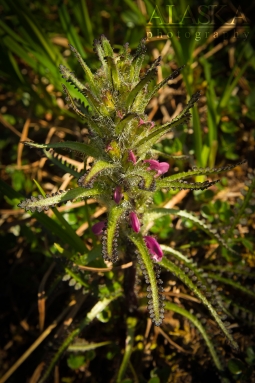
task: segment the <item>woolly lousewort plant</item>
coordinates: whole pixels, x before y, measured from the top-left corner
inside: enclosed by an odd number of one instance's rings
[[[152,204],[154,192],[163,189],[177,189],[204,190],[219,181],[190,182],[185,180],[195,176],[216,174],[233,168],[235,165],[212,169],[194,168],[186,172],[169,175],[169,164],[154,157],[157,153],[153,147],[163,136],[174,128],[188,121],[191,116],[189,111],[199,97],[199,92],[194,94],[178,116],[163,125],[156,125],[153,121],[149,121],[145,111],[146,106],[160,88],[179,75],[182,68],[178,69],[158,84],[153,85],[162,57],[157,58],[142,76],[141,71],[146,49],[144,40],[142,40],[135,54],[131,56],[127,43],[119,54],[115,54],[108,40],[103,36],[93,44],[102,66],[94,75],[74,47],[70,46],[85,73],[86,83],[79,81],[72,72],[61,64],[60,68],[63,78],[80,92],[81,100],[73,99],[67,87],[62,85],[69,106],[82,118],[89,132],[89,140],[85,142],[63,142],[48,144],[39,144],[32,142],[24,142],[27,146],[43,149],[47,157],[54,161],[56,158],[49,149],[64,149],[81,153],[87,159],[93,157],[94,161],[82,176],[74,170],[70,173],[77,176],[78,187],[70,190],[61,190],[51,195],[32,197],[21,202],[19,206],[26,210],[41,212],[66,201],[92,197],[107,207],[107,219],[94,225],[92,229],[96,235],[101,235],[102,245],[102,255],[105,261],[115,262],[119,259],[120,249],[132,249],[148,286],[148,308],[151,318],[155,325],[160,326],[164,317],[164,301],[162,282],[160,278],[160,264],[180,278],[207,307],[231,343],[235,344],[232,338],[218,313],[220,304],[208,301],[210,284],[195,265],[185,261],[185,257],[179,259],[182,263],[180,267],[166,258],[157,239],[146,231],[147,223],[166,214],[175,214],[192,220],[212,237],[218,239],[221,245],[228,246],[211,228],[190,213],[176,210],[153,208]],[[89,107],[84,106],[85,100]]]

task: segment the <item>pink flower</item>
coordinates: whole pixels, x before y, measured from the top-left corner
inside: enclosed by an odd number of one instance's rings
[[[118,205],[121,200],[123,196],[121,192],[121,187],[119,186],[117,186],[114,191],[114,200]]]
[[[130,216],[129,214],[131,226],[134,231],[138,233],[140,230],[140,223],[138,218],[135,212],[130,212]]]
[[[144,239],[145,239],[145,243],[151,254],[153,259],[157,262],[159,262],[162,260],[163,254],[162,249],[161,249],[159,244],[154,237],[149,236],[145,236]]]
[[[139,127],[144,124],[145,124],[145,121],[140,118],[139,121],[138,127]]]
[[[97,223],[92,226],[92,232],[96,235],[101,235],[103,233],[103,229],[105,226],[105,221],[101,221]]]
[[[155,125],[156,124],[152,121],[145,121],[140,118],[139,120],[138,127],[140,127],[142,125],[146,124],[150,124],[151,125],[150,128],[151,130]]]
[[[106,147],[106,152],[107,152],[113,149],[113,148],[109,143]]]
[[[166,162],[162,162],[160,163],[159,161],[151,159],[147,159],[149,160],[144,160],[144,162],[148,162],[150,164],[149,168],[146,169],[149,170],[155,170],[157,171],[157,175],[155,176],[158,176],[165,173],[169,170],[169,164]]]
[[[136,157],[131,149],[130,151],[129,149],[128,160],[133,162],[135,165],[136,161]]]

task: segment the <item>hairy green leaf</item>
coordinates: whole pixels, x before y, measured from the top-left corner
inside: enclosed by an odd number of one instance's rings
[[[126,208],[124,206],[120,205],[116,205],[109,211],[107,226],[104,232],[102,239],[102,250],[103,258],[108,261],[115,262],[118,260],[118,254],[117,247],[118,245],[117,238],[119,235],[119,222],[121,218],[125,212]]]
[[[194,325],[199,331],[203,337],[205,341],[210,352],[214,362],[218,370],[222,371],[224,370],[216,350],[205,329],[202,324],[198,319],[198,318],[183,308],[179,306],[174,303],[166,301],[165,306],[166,310],[173,311],[185,317],[193,323]]]
[[[72,200],[70,201],[80,198],[87,198],[94,197],[103,193],[103,189],[99,187],[92,189],[85,189],[81,187],[65,191],[60,190],[52,195],[46,195],[45,199],[41,194],[37,197],[32,196],[30,199],[23,200],[18,206],[25,209],[27,211],[29,210],[33,212],[36,211],[40,212],[44,210],[48,210],[51,207],[55,207],[55,205]]]
[[[173,181],[180,180],[193,176],[205,175],[216,174],[233,169],[233,168],[246,162],[246,160],[239,162],[235,164],[228,165],[218,168],[201,168],[193,167],[193,169],[188,171],[189,172],[184,172],[172,175],[164,178],[164,179],[157,181],[158,187],[167,187],[166,185]]]
[[[135,245],[138,251],[140,257],[138,261],[139,263],[144,265],[143,271],[146,281],[149,285],[147,289],[149,293],[147,296],[151,302],[148,307],[149,309],[151,318],[155,325],[158,326],[161,324],[164,317],[164,305],[163,301],[164,299],[160,293],[163,289],[160,285],[162,280],[158,280],[157,277],[158,272],[155,272],[154,263],[150,255],[145,243],[141,235],[142,234],[131,234],[129,237],[130,239]],[[157,263],[155,267],[158,267]]]
[[[99,160],[94,164],[90,170],[86,172],[83,176],[80,177],[78,181],[78,185],[85,188],[87,187],[88,188],[92,186],[95,180],[99,175],[99,174],[104,173],[107,171],[111,171],[112,169],[116,168],[116,165],[108,162]]]
[[[160,264],[167,269],[172,272],[185,283],[190,290],[197,296],[208,309],[223,332],[231,344],[235,349],[238,349],[238,346],[229,332],[215,309],[205,296],[204,296],[200,290],[184,272],[172,262],[165,257],[164,256]]]
[[[85,155],[86,156],[91,156],[95,158],[101,158],[102,156],[102,151],[101,151],[92,144],[87,144],[79,142],[69,141],[62,142],[56,143],[42,144],[36,143],[32,141],[21,141],[21,143],[30,147],[33,147],[41,149],[61,149],[73,151],[78,152]]]

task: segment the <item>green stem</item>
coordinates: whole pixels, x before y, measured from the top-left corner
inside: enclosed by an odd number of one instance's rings
[[[135,330],[137,323],[137,318],[132,317],[128,317],[126,321],[127,326],[127,330],[126,345],[124,354],[122,362],[120,368],[118,372],[117,381],[117,383],[121,383],[123,379],[128,366],[133,349],[134,341]]]

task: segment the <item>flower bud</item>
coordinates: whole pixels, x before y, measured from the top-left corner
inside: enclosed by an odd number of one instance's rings
[[[149,236],[145,236],[144,239],[145,239],[145,243],[151,254],[153,259],[158,262],[159,262],[162,260],[163,254],[162,249],[161,249],[159,244],[154,237]]]
[[[101,221],[97,223],[92,226],[92,232],[96,235],[101,235],[103,232],[103,230],[105,226],[105,221]]]
[[[130,212],[130,216],[129,214],[131,226],[133,230],[137,233],[140,231],[140,223],[138,218],[135,212]]]
[[[129,150],[128,159],[128,160],[133,162],[135,165],[136,161],[137,161],[135,156],[132,150]]]
[[[121,192],[121,187],[119,186],[115,188],[114,193],[114,200],[118,205],[121,200],[123,196]]]

